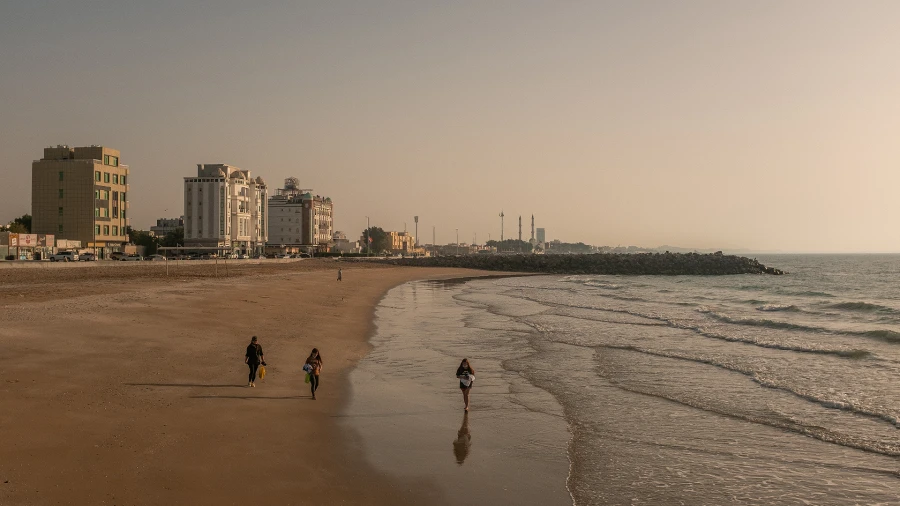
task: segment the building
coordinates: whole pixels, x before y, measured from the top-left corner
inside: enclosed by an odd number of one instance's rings
[[[55,240],[54,235],[17,233],[9,232],[0,232],[0,260],[35,260],[46,259],[55,252]]]
[[[268,197],[267,186],[261,177],[252,178],[250,171],[223,164],[197,164],[197,176],[184,177],[184,246],[227,248],[235,253],[262,254],[268,238]]]
[[[543,228],[538,228],[536,229],[537,243],[540,244],[545,244],[546,242],[546,238],[545,229]]]
[[[270,234],[269,250],[287,253],[310,252],[327,252],[331,248],[334,234],[333,225],[333,203],[330,198],[313,195],[312,190],[299,188],[299,179],[293,177],[285,179],[285,187],[277,190],[275,195],[269,198],[269,230]]]
[[[179,218],[163,218],[157,219],[156,225],[150,227],[150,231],[157,237],[161,238],[173,232],[176,232],[178,228],[184,228],[184,218],[183,216]]]
[[[336,231],[333,236],[332,243],[333,243],[332,250],[333,252],[348,253],[360,253],[360,243],[357,241],[350,241],[344,232],[340,231]]]
[[[45,148],[43,159],[32,161],[32,233],[81,241],[86,248],[97,252],[98,256],[104,258],[114,251],[121,251],[128,239],[127,234],[129,202],[127,198],[129,170],[128,166],[120,163],[120,151],[100,146],[77,147],[59,146]]]
[[[400,232],[391,231],[387,233],[390,239],[391,249],[391,254],[411,255],[415,250],[415,238],[406,231]]]

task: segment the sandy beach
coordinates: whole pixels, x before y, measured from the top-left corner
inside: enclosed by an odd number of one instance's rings
[[[320,260],[289,263],[231,266],[228,276],[212,277],[210,265],[182,264],[165,276],[162,265],[111,265],[82,268],[0,269],[0,434],[0,505],[69,504],[73,505],[246,504],[435,504],[440,497],[430,482],[401,482],[369,467],[355,435],[335,422],[346,402],[349,371],[368,352],[374,307],[387,290],[409,280],[477,275],[477,271],[387,267]],[[268,363],[268,375],[253,388],[248,388],[244,351],[251,335],[258,335]],[[313,346],[320,349],[325,363],[317,401],[312,401],[299,367]],[[336,282],[337,267],[343,267],[343,282]]]

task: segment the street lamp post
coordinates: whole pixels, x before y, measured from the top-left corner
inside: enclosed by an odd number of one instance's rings
[[[459,243],[458,228],[456,228],[456,255],[459,255]]]

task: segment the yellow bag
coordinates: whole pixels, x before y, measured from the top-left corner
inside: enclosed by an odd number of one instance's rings
[[[258,369],[258,375],[261,380],[264,379],[264,378],[266,374],[266,370],[265,366],[260,365]]]

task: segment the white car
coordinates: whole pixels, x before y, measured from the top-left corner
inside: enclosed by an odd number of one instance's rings
[[[53,262],[61,261],[66,262],[77,261],[79,260],[79,256],[76,252],[72,251],[62,251],[50,256],[50,261]]]
[[[149,256],[145,258],[145,260],[150,261],[165,261],[166,259],[163,255],[155,254]]]
[[[130,254],[132,255],[128,255],[121,258],[121,261],[142,261],[143,257],[139,255],[135,254]]]

